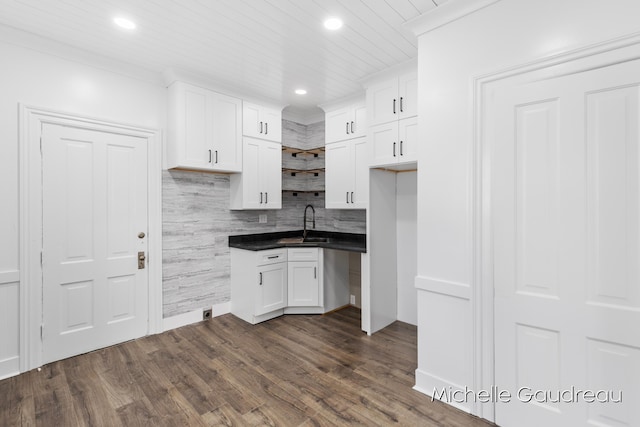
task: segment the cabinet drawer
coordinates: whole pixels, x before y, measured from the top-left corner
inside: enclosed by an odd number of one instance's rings
[[[288,261],[318,261],[318,254],[319,248],[288,248]]]
[[[263,251],[258,252],[257,257],[257,266],[273,264],[287,261],[287,252],[286,248],[280,248],[276,249]]]

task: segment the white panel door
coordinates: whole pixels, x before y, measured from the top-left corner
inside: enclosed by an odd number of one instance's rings
[[[261,138],[264,131],[264,123],[260,122],[261,107],[257,105],[247,102],[243,102],[243,116],[242,120],[243,126],[243,135],[256,138]]]
[[[325,145],[325,207],[328,209],[347,208],[349,201],[352,170],[350,146],[348,142],[339,142]]]
[[[261,112],[261,116],[260,120],[264,121],[264,131],[263,138],[271,141],[278,142],[282,142],[282,118],[281,111],[276,109],[269,108],[263,107]]]
[[[258,273],[258,289],[256,295],[256,300],[255,315],[257,316],[271,312],[285,307],[287,303],[287,262],[261,266]]]
[[[503,90],[495,93],[495,144],[492,151],[492,201],[495,296],[495,362],[496,386],[512,393],[511,403],[496,403],[496,422],[502,426],[637,426],[640,419],[640,264],[640,170],[639,132],[640,60]],[[589,391],[588,396],[575,390]]]
[[[179,112],[184,118],[184,125],[182,127],[184,142],[183,147],[180,148],[184,154],[183,163],[188,166],[202,168],[207,168],[211,167],[210,155],[211,145],[209,128],[212,121],[212,113],[209,108],[208,94],[206,90],[186,85],[182,95],[184,104],[178,107],[185,110]]]
[[[264,209],[280,209],[282,206],[282,145],[271,142],[263,142],[260,153],[260,169],[260,180],[262,184],[262,191],[264,191]]]
[[[371,127],[369,133],[369,138],[371,142],[371,166],[381,166],[392,165],[398,163],[399,148],[398,139],[398,120],[387,123]]]
[[[412,118],[405,119],[398,121],[398,162],[401,163],[416,162],[418,157],[417,151],[418,147],[418,121],[416,116]]]
[[[366,136],[367,132],[367,119],[366,106],[363,102],[362,104],[357,104],[353,106],[352,115],[352,120],[349,124],[349,138],[357,138]]]
[[[264,204],[264,192],[263,188],[264,183],[261,182],[261,165],[262,161],[260,157],[261,147],[261,141],[256,139],[248,138],[244,138],[243,147],[243,163],[242,184],[243,188],[242,193],[242,208],[251,209],[263,208]]]
[[[402,119],[417,116],[417,109],[418,105],[417,101],[418,95],[418,83],[417,72],[412,72],[399,76],[399,118]]]
[[[301,261],[299,262],[288,262],[288,306],[307,307],[319,306],[319,297],[320,289],[318,275],[318,261]]]
[[[366,138],[360,138],[350,142],[351,148],[351,162],[353,170],[353,194],[350,194],[350,203],[349,208],[356,209],[366,209],[368,204],[369,196],[369,174],[370,152]]]
[[[398,119],[399,115],[398,78],[392,78],[370,86],[367,90],[367,107],[369,120],[369,124],[372,126],[390,122]]]
[[[344,108],[328,112],[325,114],[325,140],[327,144],[330,143],[345,140],[350,138],[350,123],[353,119],[353,112],[351,108]]]
[[[242,100],[217,93],[211,93],[210,98],[211,109],[212,111],[208,119],[213,127],[212,131],[213,151],[211,154],[211,163],[214,169],[229,171],[242,171]]]
[[[146,335],[148,326],[148,278],[146,269],[138,269],[138,252],[147,253],[147,238],[138,233],[147,233],[147,177],[146,140],[117,134],[53,125],[44,125],[42,142],[43,160],[43,361],[47,363]]]

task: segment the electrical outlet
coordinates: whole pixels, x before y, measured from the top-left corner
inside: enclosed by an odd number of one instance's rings
[[[204,309],[203,312],[203,320],[207,320],[211,319],[212,315],[212,309]]]
[[[350,303],[351,305],[355,305],[356,304],[355,295],[350,295]]]
[[[267,214],[259,214],[259,223],[267,223]]]

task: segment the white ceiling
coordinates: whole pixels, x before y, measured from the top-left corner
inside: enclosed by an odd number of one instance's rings
[[[291,105],[298,114],[312,113],[317,105],[353,94],[361,90],[360,80],[372,74],[417,56],[416,37],[402,24],[432,9],[447,0],[127,0],[0,0],[0,23],[158,73],[174,70],[217,82],[223,87],[235,88],[239,91]],[[137,30],[126,32],[114,26],[112,20],[115,15],[126,15],[137,23]],[[329,16],[340,16],[345,26],[336,32],[325,31],[322,23]],[[304,96],[294,95],[294,88],[307,88],[308,94]]]

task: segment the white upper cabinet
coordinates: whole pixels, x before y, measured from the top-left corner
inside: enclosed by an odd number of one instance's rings
[[[167,143],[167,167],[222,172],[240,172],[242,168],[242,103],[240,99],[181,82],[175,82],[169,88],[169,133]]]
[[[282,205],[282,146],[278,143],[247,137],[243,137],[243,172],[239,174],[232,174],[230,180],[230,206],[231,210],[250,209],[280,209]]]
[[[368,195],[369,151],[365,137],[352,140],[328,144],[325,148],[325,206],[329,209],[367,209]]]
[[[391,78],[372,85],[367,88],[367,107],[369,119],[369,125],[373,126],[401,119],[413,117],[417,115],[417,72],[409,72],[396,77]]]
[[[417,160],[417,126],[417,73],[413,71],[404,73],[370,85],[367,89],[367,107],[370,125],[367,138],[370,142],[371,160],[371,167],[389,167],[403,169],[414,167]]]
[[[371,127],[369,136],[371,147],[371,164],[374,166],[388,166],[397,164],[417,162],[417,117],[410,118],[391,122]]]
[[[357,102],[350,105],[332,110],[327,110],[325,116],[325,139],[326,143],[336,142],[361,137],[366,135],[367,128],[366,113],[366,106],[364,102]]]
[[[243,125],[242,127],[244,136],[268,140],[275,142],[282,142],[282,112],[278,109],[255,104],[245,101],[243,104]]]

